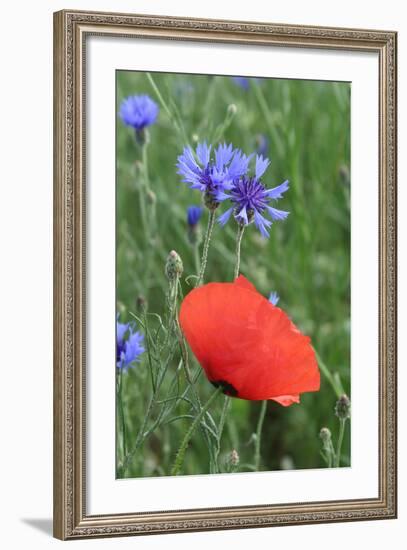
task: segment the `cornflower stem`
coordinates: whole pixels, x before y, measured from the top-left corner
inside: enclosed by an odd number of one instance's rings
[[[201,266],[201,262],[199,254],[199,247],[197,244],[193,246],[194,257],[195,269],[196,273],[200,273]]]
[[[195,385],[196,381],[190,375],[188,361],[188,353],[186,344],[179,324],[177,308],[178,292],[178,277],[171,281],[170,280],[167,298],[169,311],[169,316],[166,341],[163,348],[169,347],[172,331],[175,330],[176,336],[181,349],[181,362],[184,368],[185,374],[188,384],[188,388],[192,388],[197,414],[202,420],[201,410],[202,412],[202,406]],[[137,451],[142,444],[146,436],[151,433],[151,429],[146,430],[153,410],[158,401],[159,392],[165,377],[168,364],[162,370],[156,381],[155,390],[150,399],[145,416],[138,432],[134,446],[131,451],[127,453],[123,462],[122,471],[126,473]],[[210,450],[210,435],[203,422],[201,427],[209,450]],[[155,428],[162,418],[162,414],[160,413],[158,421],[154,423]]]
[[[329,441],[323,444],[324,457],[326,461],[327,465],[328,468],[332,468],[333,464],[333,459],[336,455],[332,442],[331,438],[329,438]]]
[[[145,175],[141,174],[141,182],[138,186],[141,219],[143,230],[148,240],[149,240],[149,230],[147,217],[146,196],[144,180],[144,176]]]
[[[260,86],[256,85],[257,86],[253,86],[254,94],[268,126],[269,131],[272,137],[272,141],[278,152],[278,154],[283,154],[283,146],[280,133],[279,133],[277,128],[278,120],[276,120],[276,117],[273,117],[263,91]]]
[[[220,141],[224,134],[224,133],[228,128],[232,122],[236,114],[236,108],[232,110],[228,108],[226,114],[226,116],[224,120],[215,130],[212,138],[212,142],[216,142]]]
[[[231,400],[229,396],[225,395],[224,400],[223,406],[219,423],[218,428],[218,437],[217,446],[215,454],[216,465],[217,473],[219,470],[219,456],[221,448],[221,440],[225,424],[226,418],[230,405]]]
[[[255,455],[254,459],[255,471],[259,471],[260,466],[261,450],[261,440],[262,430],[266,412],[267,406],[267,400],[263,400],[261,405],[260,412],[258,420],[256,432],[255,449]]]
[[[163,349],[167,347],[172,333],[172,330],[176,316],[177,307],[178,291],[178,275],[174,281],[170,281],[168,289],[167,300],[169,312],[168,321],[167,332],[164,343]]]
[[[317,360],[319,367],[323,374],[330,384],[335,393],[337,398],[338,398],[344,393],[343,390],[339,385],[330,371],[326,364],[324,363],[319,355],[316,350],[314,350]]]
[[[328,468],[332,468],[332,455],[330,454],[327,455],[328,464]]]
[[[340,423],[338,441],[336,455],[335,453],[334,467],[339,467],[340,465],[341,450],[343,441],[346,423],[346,419],[340,418],[339,421]]]
[[[147,314],[145,307],[143,307],[143,313],[142,311],[143,318],[143,322],[142,326],[143,326],[145,332],[146,344],[146,349],[147,355],[150,374],[152,388],[153,394],[155,391],[155,383],[153,363],[151,355],[150,344],[150,337]]]
[[[206,232],[203,246],[203,250],[201,262],[200,269],[197,281],[195,286],[197,287],[202,284],[206,268],[209,248],[212,233],[215,221],[215,210],[210,210],[207,228]]]
[[[332,441],[330,441],[330,446],[328,454],[327,452],[328,460],[328,468],[332,468],[333,462],[333,457],[335,456],[335,452],[333,446]]]
[[[189,443],[197,427],[206,413],[209,408],[216,398],[221,392],[223,388],[218,387],[212,394],[208,400],[205,404],[201,409],[199,413],[195,418],[185,435],[178,450],[173,466],[171,470],[171,475],[175,476],[179,473],[184,461],[186,451]]]
[[[205,113],[212,113],[211,109],[214,98],[216,86],[215,85],[215,78],[213,77],[210,82],[208,87],[209,87],[208,94],[207,92],[206,98],[202,112]],[[209,123],[206,115],[201,121],[199,126],[197,130],[197,135],[201,135],[205,127]]]
[[[191,388],[193,397],[198,415],[201,413],[202,407],[201,401],[193,379],[191,376],[188,355],[188,349],[179,321],[178,314],[177,301],[178,277],[174,283],[175,287],[175,300],[174,300],[172,316],[181,352],[181,356],[186,380],[188,384]],[[211,445],[210,434],[209,434],[204,422],[201,422],[201,430],[206,441],[207,446],[212,460]]]
[[[236,260],[234,274],[234,280],[238,277],[240,269],[241,248],[241,244],[245,227],[245,226],[239,224],[237,233],[236,244]]]
[[[120,367],[118,377],[119,377],[118,390],[118,401],[121,421],[122,441],[123,456],[126,456],[127,452],[127,446],[126,427],[124,411],[123,400],[123,369]]]
[[[149,182],[148,151],[148,138],[141,146],[141,184],[139,187],[140,207],[141,219],[147,247],[145,254],[144,282],[143,285],[148,296],[148,291],[147,286],[150,279],[151,263],[152,253],[153,252],[152,239],[153,235],[151,230],[156,231],[155,206],[151,205],[151,220],[149,219],[148,204],[147,205],[148,195],[151,191]]]
[[[150,417],[156,403],[162,383],[163,383],[168,365],[163,368],[161,373],[157,375],[155,390],[152,394],[148,404],[146,412],[142,423],[137,434],[134,446],[125,456],[122,468],[123,474],[125,474],[131,463],[138,449],[142,444]],[[164,348],[167,348],[170,343],[170,335],[176,316],[176,312],[178,292],[178,277],[176,277],[174,281],[170,281],[168,293],[167,297],[169,310],[169,319],[166,340],[165,338]]]
[[[135,444],[133,448],[124,458],[122,469],[123,474],[125,474],[127,470],[130,465],[135,454],[141,444],[143,440],[143,435],[146,429],[148,421],[154,405],[155,401],[155,395],[152,395],[150,399],[144,419],[136,438]]]
[[[148,139],[142,146],[141,156],[142,166],[143,166],[144,184],[146,188],[146,190],[150,190],[149,184],[149,180],[148,159]]]
[[[151,74],[147,72],[146,75],[160,103],[167,115],[170,120],[174,125],[177,132],[181,135],[183,140],[188,144],[188,140],[185,129],[176,116],[171,110],[161,93],[153,78]]]

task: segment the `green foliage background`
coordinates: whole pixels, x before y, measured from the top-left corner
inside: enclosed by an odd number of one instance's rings
[[[241,272],[266,296],[275,289],[280,296],[279,306],[287,312],[299,328],[310,337],[315,348],[340,387],[349,395],[350,391],[350,89],[349,83],[270,79],[251,82],[248,90],[241,89],[230,77],[168,74],[152,74],[154,82],[169,111],[161,105],[157,123],[149,128],[148,165],[149,186],[155,195],[145,204],[148,227],[143,224],[141,205],[141,150],[134,138],[134,132],[117,118],[117,305],[122,321],[134,319],[132,313],[140,317],[139,297],[147,299],[148,309],[164,318],[167,283],[164,273],[164,264],[169,251],[174,249],[181,255],[184,265],[183,292],[187,293],[194,281],[184,278],[196,273],[193,252],[186,235],[186,209],[189,204],[201,204],[200,192],[188,189],[176,172],[176,160],[187,140],[193,145],[199,140],[231,142],[246,153],[256,150],[259,134],[265,135],[269,141],[268,155],[272,162],[263,179],[267,187],[274,187],[289,178],[290,188],[277,207],[291,212],[286,221],[273,223],[270,239],[264,240],[253,225],[246,230],[242,246]],[[261,470],[325,467],[318,435],[321,426],[329,426],[336,442],[339,424],[334,414],[336,395],[326,377],[322,376],[321,391],[301,396],[301,404],[285,408],[272,401],[268,403],[261,443]],[[186,418],[164,424],[148,436],[128,469],[127,477],[167,475],[182,438],[192,421]],[[232,399],[221,447],[221,458],[226,465],[230,450],[236,449],[240,457],[239,472],[253,469],[254,436],[261,403]],[[145,353],[143,360],[123,376],[123,401],[128,442],[131,447],[145,414],[151,390],[148,361]],[[205,281],[230,281],[233,275],[236,227],[232,218],[225,228],[215,226]],[[116,115],[121,102],[128,95],[147,93],[160,105],[160,100],[146,73],[118,71]],[[207,451],[200,432],[196,431],[187,450],[183,474],[209,473]],[[202,375],[197,385],[203,403],[213,393],[213,388]],[[350,465],[350,439],[348,426],[342,452],[342,465]],[[213,406],[213,418],[219,418],[223,398]],[[124,458],[118,432],[117,455],[118,464]],[[182,403],[173,416],[189,413],[187,405]],[[162,399],[168,397],[169,385],[163,384]],[[228,115],[228,107],[233,104],[237,109],[235,116]],[[151,331],[155,323],[153,315],[148,316]],[[202,221],[203,232],[208,218],[206,211]],[[173,368],[179,362],[176,355]]]

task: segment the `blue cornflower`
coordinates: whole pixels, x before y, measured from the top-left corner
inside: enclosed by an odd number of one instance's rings
[[[252,78],[245,77],[239,76],[233,76],[232,79],[235,84],[241,87],[245,91],[249,90],[250,86],[250,82],[251,83],[259,84],[261,81],[261,79],[256,77]]]
[[[183,177],[183,181],[189,184],[191,189],[197,189],[204,194],[205,204],[209,209],[214,210],[220,204],[218,203],[228,197],[223,193],[227,190],[231,190],[233,181],[242,176],[247,172],[250,159],[239,150],[233,148],[232,144],[220,144],[214,152],[214,158],[211,159],[211,145],[208,146],[206,142],[197,144],[195,154],[190,146],[185,147],[182,154],[178,156],[177,163],[178,173]]]
[[[192,83],[187,81],[176,81],[175,85],[174,86],[174,93],[177,97],[184,98],[185,96],[192,95],[195,89]]]
[[[234,180],[231,188],[229,194],[224,193],[220,200],[230,200],[233,206],[226,211],[219,219],[219,223],[223,225],[228,221],[233,211],[235,219],[240,225],[247,225],[253,221],[259,230],[263,237],[269,237],[268,229],[273,222],[263,216],[264,212],[268,213],[273,221],[278,220],[283,220],[288,216],[288,212],[279,210],[274,208],[269,204],[271,200],[275,200],[281,198],[283,193],[287,191],[288,187],[288,179],[277,187],[270,189],[266,189],[261,180],[263,175],[270,163],[269,159],[256,155],[255,175],[250,177],[246,175]]]
[[[133,326],[129,323],[124,324],[119,322],[118,315],[116,325],[116,362],[117,368],[127,369],[134,362],[140,361],[140,356],[145,350],[143,345],[144,336],[138,331],[134,332]],[[128,336],[126,340],[126,335]]]
[[[274,305],[275,307],[278,303],[280,298],[277,292],[276,291],[272,291],[269,296],[269,297],[268,301]]]
[[[117,358],[117,362],[119,362],[121,356],[124,351],[125,345],[125,336],[129,329],[130,324],[128,323],[120,323],[118,319],[119,319],[119,314],[117,315],[116,330],[116,340]]]
[[[134,128],[137,132],[141,132],[146,127],[151,125],[156,121],[159,111],[158,105],[147,95],[135,95],[125,98],[122,102],[120,108],[120,116],[124,123],[125,124]]]
[[[202,215],[203,211],[202,207],[193,205],[194,206],[189,206],[187,209],[187,220],[188,226],[192,228],[196,226],[198,223]]]
[[[245,90],[248,90],[250,85],[250,83],[249,78],[245,77],[235,76],[233,77],[232,78],[233,82]]]
[[[265,156],[267,155],[269,147],[269,141],[267,137],[263,134],[258,134],[256,137],[256,150],[257,154]]]

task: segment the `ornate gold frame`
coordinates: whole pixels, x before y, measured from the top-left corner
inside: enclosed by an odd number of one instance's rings
[[[396,32],[314,27],[105,13],[70,11],[61,11],[54,14],[54,346],[54,535],[61,539],[258,527],[282,525],[392,518],[396,516],[396,195]],[[84,148],[84,86],[86,37],[94,34],[165,39],[289,46],[377,52],[379,61],[379,200],[378,204],[379,232],[379,497],[373,499],[318,502],[313,503],[185,510],[166,512],[90,516],[86,514],[85,425],[85,330],[86,324],[85,261],[85,218],[86,208]]]

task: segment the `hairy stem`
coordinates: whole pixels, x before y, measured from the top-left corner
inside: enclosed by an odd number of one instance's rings
[[[224,398],[224,402],[219,423],[218,428],[218,438],[216,451],[215,456],[217,472],[219,472],[219,456],[221,448],[221,441],[224,428],[227,414],[229,409],[231,400],[229,396],[225,395]]]
[[[196,273],[200,274],[201,264],[201,260],[199,254],[199,247],[198,245],[194,245],[193,249],[194,253],[194,257],[195,269]]]
[[[261,438],[263,425],[267,407],[267,400],[263,400],[261,405],[260,412],[258,420],[256,432],[255,449],[255,458],[254,456],[255,471],[259,471],[261,454]]]
[[[202,284],[206,268],[209,248],[212,233],[215,221],[215,211],[211,210],[209,214],[209,218],[203,246],[203,250],[200,270],[197,281],[195,286],[197,287]]]
[[[196,429],[199,424],[212,403],[223,389],[219,386],[212,394],[199,413],[195,418],[185,435],[179,448],[171,471],[171,475],[175,476],[179,473],[184,461],[186,451],[189,443]]]
[[[239,224],[237,233],[236,244],[236,260],[234,274],[234,279],[236,279],[239,275],[240,266],[241,248],[241,244],[245,226]]]
[[[323,361],[319,355],[316,350],[314,350],[320,370],[326,378],[330,384],[335,393],[337,398],[338,398],[344,393],[338,382],[335,378],[331,373],[329,369]]]
[[[172,111],[162,95],[151,74],[147,72],[146,75],[160,103],[176,130],[180,135],[185,143],[188,143],[188,139],[184,128],[181,121],[177,117]]]
[[[123,380],[122,367],[119,370],[119,379],[118,400],[119,404],[121,421],[122,437],[122,442],[123,456],[126,456],[127,452],[127,447],[126,426],[123,402]]]
[[[339,419],[340,423],[340,426],[338,440],[336,455],[335,456],[334,467],[339,467],[340,465],[341,450],[344,436],[346,421],[346,419]]]

